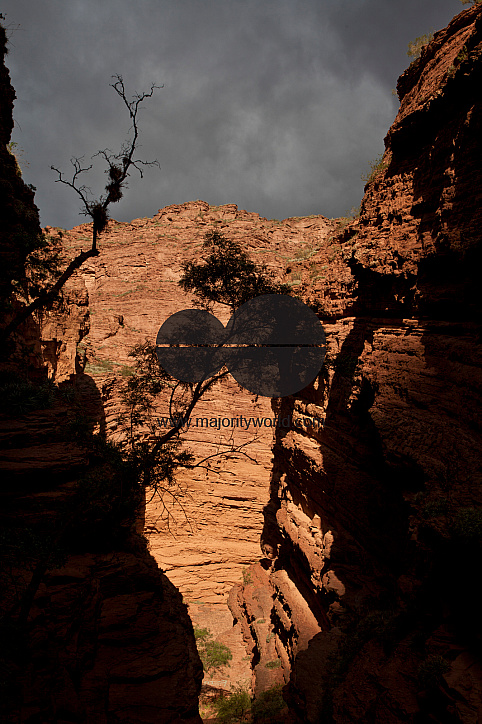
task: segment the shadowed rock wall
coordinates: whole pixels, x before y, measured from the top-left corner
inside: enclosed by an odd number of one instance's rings
[[[79,483],[87,484],[88,476],[98,474],[102,459],[81,443],[73,443],[76,413],[71,394],[51,393],[49,404],[35,405],[31,396],[23,413],[18,403],[14,415],[3,399],[0,417],[0,642],[0,705],[2,722],[85,722],[89,724],[168,722],[199,724],[198,701],[202,678],[202,666],[196,648],[192,625],[179,591],[158,568],[144,541],[130,529],[123,539],[97,545],[75,524],[77,510],[65,517]],[[101,429],[105,427],[102,401],[90,376],[74,379],[79,363],[76,346],[88,330],[88,293],[81,277],[70,282],[56,302],[23,324],[2,357],[2,386],[7,378],[12,401],[12,380],[21,386],[26,377],[72,383],[60,389],[78,394],[83,413],[89,413]],[[2,222],[0,260],[0,292],[7,317],[22,305],[11,297],[11,280],[24,281],[26,256],[41,239],[38,211],[33,203],[33,191],[24,184],[15,160],[6,147],[11,135],[14,92],[4,65],[0,69],[0,141]],[[5,43],[4,28],[0,28],[0,43]],[[103,525],[109,541],[109,522]]]
[[[329,239],[302,274],[304,296],[317,308],[327,333],[328,359],[316,382],[297,395],[273,402],[276,413],[308,420],[297,430],[277,430],[270,495],[262,539],[267,558],[251,568],[251,580],[231,591],[230,606],[252,648],[258,690],[280,679],[286,681],[285,695],[299,722],[477,721],[482,716],[481,635],[476,576],[481,564],[482,509],[480,412],[482,387],[479,275],[481,254],[482,110],[480,99],[482,60],[482,8],[476,5],[455,17],[433,40],[397,82],[401,108],[387,136],[383,161],[366,187],[359,218]],[[267,675],[266,662],[279,657],[283,670]],[[326,418],[322,430],[308,423],[312,417]],[[322,276],[312,281],[312,265],[317,265]]]

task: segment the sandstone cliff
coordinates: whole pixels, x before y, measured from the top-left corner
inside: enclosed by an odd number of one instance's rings
[[[305,298],[318,308],[327,334],[328,360],[318,380],[296,396],[273,402],[276,413],[301,419],[326,418],[323,430],[306,423],[301,430],[277,430],[270,492],[262,539],[269,556],[251,568],[251,580],[231,591],[231,607],[251,644],[258,690],[277,680],[286,680],[285,695],[299,722],[479,721],[482,716],[481,633],[476,579],[481,563],[482,509],[480,454],[481,353],[479,273],[481,253],[481,135],[482,6],[477,5],[457,15],[422,52],[397,82],[401,108],[386,138],[384,158],[366,187],[359,218],[331,237],[301,274]],[[273,658],[282,661],[282,673],[265,666]],[[318,267],[321,277],[313,282],[312,271]]]
[[[95,723],[200,722],[197,703],[203,675],[189,616],[178,589],[159,570],[145,543],[122,518],[116,524],[110,517],[104,488],[116,465],[110,446],[92,447],[92,426],[103,421],[102,403],[89,376],[76,377],[79,361],[77,346],[88,331],[88,294],[82,278],[72,279],[55,302],[24,323],[3,349],[0,371],[1,402],[0,425],[0,576],[0,706],[2,722],[82,722]],[[32,190],[24,184],[14,158],[6,147],[10,139],[14,93],[6,67],[0,69],[2,100],[0,107],[0,140],[2,224],[0,263],[3,326],[26,302],[22,297],[29,268],[28,254],[44,244]],[[3,49],[6,35],[1,27]]]
[[[230,588],[243,577],[243,570],[258,559],[263,520],[262,509],[268,500],[273,436],[271,406],[268,398],[257,399],[229,378],[210,391],[195,407],[192,427],[181,437],[198,461],[209,457],[200,467],[178,472],[175,485],[163,490],[161,496],[148,494],[144,530],[153,556],[189,603],[189,612],[195,625],[209,628],[217,638],[234,652],[230,668],[204,681],[205,685],[229,690],[230,685],[252,678],[239,623],[235,627],[226,604]],[[123,223],[111,220],[100,241],[101,255],[85,264],[76,275],[79,283],[83,280],[89,292],[89,331],[79,345],[78,364],[91,385],[92,407],[101,399],[103,412],[101,424],[111,439],[121,436],[119,417],[124,414],[120,393],[134,362],[128,353],[143,340],[154,341],[160,326],[172,313],[194,306],[191,297],[177,286],[183,262],[198,258],[205,232],[215,229],[239,242],[254,260],[265,263],[272,276],[298,286],[302,260],[315,253],[338,224],[322,216],[288,219],[280,223],[240,209],[233,203],[217,207],[200,200],[161,208],[155,216]],[[76,255],[89,240],[90,225],[80,225],[64,236],[67,253]],[[168,398],[159,397],[158,419],[168,416]],[[215,312],[225,324],[229,316],[220,304]],[[206,427],[206,421],[225,421],[221,427]],[[240,426],[233,422],[242,418],[249,421]]]
[[[239,209],[233,204],[214,207],[202,200],[162,208],[153,218],[137,219],[128,224],[110,221],[101,243],[101,255],[85,264],[76,275],[89,289],[89,331],[79,346],[79,364],[85,364],[85,375],[93,380],[104,405],[106,431],[114,438],[119,435],[120,389],[134,362],[128,354],[135,345],[147,339],[153,342],[161,325],[171,314],[193,306],[192,298],[178,287],[182,262],[198,258],[205,232],[214,228],[241,243],[254,260],[265,263],[273,276],[297,283],[297,262],[319,246],[337,224],[321,216],[308,219],[269,220]],[[155,497],[147,507],[147,529],[153,554],[183,592],[191,599],[215,604],[225,600],[230,587],[241,578],[242,568],[257,559],[262,522],[262,508],[268,497],[272,434],[272,427],[234,426],[229,422],[240,418],[273,419],[269,398],[257,399],[230,379],[220,384],[196,405],[192,426],[182,438],[198,459],[217,454],[205,466],[180,474],[176,497],[167,496],[168,510],[164,512],[160,499]],[[89,238],[90,224],[71,229],[65,238],[69,254],[76,255]],[[168,416],[167,398],[161,398],[158,407],[159,419]],[[221,429],[206,426],[206,420],[226,420]],[[225,324],[229,316],[220,304],[216,313]],[[231,451],[233,446],[240,449],[224,458],[219,454]]]
[[[481,9],[477,6],[461,13],[424,50],[399,81],[400,112],[387,136],[383,162],[366,188],[359,219],[339,221],[317,217],[271,221],[231,206],[213,207],[201,201],[163,208],[152,218],[121,224],[112,220],[100,242],[101,255],[83,266],[72,282],[80,295],[71,323],[63,324],[71,305],[44,320],[44,346],[52,373],[65,380],[77,368],[77,391],[99,430],[118,435],[119,389],[131,363],[129,348],[147,337],[152,340],[167,315],[192,305],[177,287],[182,262],[197,256],[204,232],[214,227],[237,239],[279,279],[289,282],[318,312],[327,332],[328,359],[317,381],[299,394],[267,405],[227,382],[199,406],[198,417],[285,416],[299,422],[297,429],[275,430],[274,458],[271,462],[272,428],[264,425],[255,441],[247,431],[191,430],[187,442],[198,456],[250,442],[245,449],[181,477],[174,497],[147,505],[146,524],[152,554],[190,601],[193,620],[213,627],[226,616],[215,611],[229,594],[231,610],[249,648],[257,693],[281,682],[295,722],[478,721],[481,717],[482,679],[476,582],[481,561],[480,426],[481,359],[480,306],[476,273],[480,256]],[[25,716],[62,721],[199,721],[195,701],[202,677],[185,606],[134,535],[110,550],[76,551],[47,574],[32,608],[21,676],[10,633],[8,668],[18,688],[12,688],[12,707],[23,696]],[[3,427],[4,465],[14,480],[30,481],[5,507],[9,523],[20,510],[32,520],[31,504],[49,521],[57,499],[68,498],[73,480],[90,465],[83,448],[63,439],[59,429],[67,409],[60,400],[51,413],[34,413],[27,422]],[[65,254],[72,255],[90,240],[90,225],[81,225],[64,237]],[[260,534],[264,558],[242,574],[244,568],[257,559]],[[43,487],[32,481],[31,468],[40,472]],[[238,661],[235,675],[250,674]]]

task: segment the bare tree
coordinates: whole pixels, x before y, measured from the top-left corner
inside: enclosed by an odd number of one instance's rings
[[[132,124],[131,129],[133,133],[131,140],[125,142],[119,153],[115,154],[108,149],[100,150],[91,157],[102,156],[107,165],[108,182],[105,187],[105,192],[97,199],[92,199],[90,189],[85,185],[79,185],[80,176],[92,168],[92,164],[83,167],[83,157],[71,159],[74,171],[70,180],[64,177],[64,173],[52,165],[51,168],[59,174],[56,181],[65,184],[74,190],[82,201],[82,213],[92,219],[92,247],[87,251],[81,251],[70,263],[51,287],[44,290],[31,302],[22,309],[0,333],[0,342],[5,341],[32,313],[53,301],[66,282],[87,259],[98,255],[97,243],[99,235],[105,230],[109,219],[108,208],[110,204],[118,202],[122,197],[130,169],[135,168],[143,178],[142,166],[159,164],[157,160],[149,162],[134,158],[139,136],[138,117],[139,109],[144,100],[151,97],[155,90],[163,87],[152,84],[148,92],[133,95],[132,100],[128,100],[122,76],[116,74],[114,83],[110,84],[122,100],[128,111]]]
[[[227,442],[218,441],[216,451],[196,460],[189,449],[183,447],[186,440],[181,437],[186,432],[194,408],[206,392],[230,373],[225,369],[205,380],[194,384],[176,381],[160,366],[155,346],[147,340],[132,349],[130,355],[135,361],[133,373],[124,383],[121,389],[123,410],[116,420],[123,439],[118,443],[127,459],[133,462],[139,482],[148,495],[148,503],[156,496],[162,505],[160,515],[170,531],[170,520],[176,520],[171,509],[174,503],[179,506],[185,518],[189,522],[181,501],[186,492],[177,480],[177,473],[180,468],[191,470],[198,468],[211,469],[211,461],[228,459],[237,454],[242,456],[257,464],[256,459],[250,455],[247,448],[259,438],[256,434],[254,439],[235,444],[233,429]],[[161,392],[168,392],[167,402],[171,427],[167,431],[159,433],[158,405]]]
[[[117,421],[124,434],[123,446],[139,471],[139,478],[144,489],[160,497],[169,522],[169,511],[162,498],[165,493],[176,500],[172,487],[175,483],[175,474],[178,468],[208,467],[210,459],[228,457],[234,454],[246,456],[254,462],[246,450],[249,441],[236,445],[233,440],[214,453],[196,461],[188,451],[182,449],[181,437],[189,428],[193,410],[204,395],[217,383],[226,378],[229,373],[225,365],[216,373],[192,383],[176,380],[162,368],[154,345],[147,340],[132,349],[130,355],[135,361],[133,373],[124,384],[122,392],[123,413]],[[244,302],[263,294],[290,294],[290,286],[280,284],[271,279],[265,266],[254,263],[238,243],[225,237],[217,231],[206,232],[203,248],[203,263],[189,262],[183,265],[183,275],[179,282],[182,289],[194,293],[197,305],[212,310],[214,303],[226,305],[233,314]],[[157,401],[161,392],[168,393],[167,405],[172,426],[167,430],[159,430],[159,422],[156,418]],[[230,342],[225,339],[216,346],[221,347]]]

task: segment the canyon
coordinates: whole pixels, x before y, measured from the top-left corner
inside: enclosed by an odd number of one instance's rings
[[[252,396],[230,377],[221,381],[200,400],[193,413],[192,425],[181,436],[184,445],[194,454],[196,462],[211,458],[198,468],[182,470],[176,475],[176,485],[161,495],[147,496],[144,531],[153,557],[188,602],[191,617],[199,628],[207,626],[235,651],[235,659],[223,675],[224,689],[252,677],[239,622],[233,639],[233,622],[227,604],[230,589],[243,578],[243,571],[258,558],[264,506],[268,501],[273,437],[272,414],[269,398]],[[309,257],[337,227],[337,222],[320,216],[281,221],[269,220],[231,205],[213,207],[201,200],[160,209],[154,217],[125,223],[110,221],[102,239],[102,255],[84,264],[76,276],[75,284],[84,284],[89,297],[89,330],[79,343],[77,363],[94,383],[93,394],[102,401],[102,414],[98,424],[112,439],[121,434],[119,417],[125,415],[120,392],[134,364],[129,351],[146,340],[153,342],[162,323],[172,314],[193,307],[193,297],[178,288],[183,263],[196,258],[207,230],[214,228],[238,242],[273,278],[298,284],[297,274],[304,256]],[[78,255],[89,238],[90,225],[81,225],[62,235],[68,253]],[[168,396],[161,394],[156,409],[158,420],[168,419]],[[221,305],[216,305],[215,314],[226,325],[230,315]],[[225,420],[229,427],[207,427],[207,420]],[[44,345],[51,327],[47,323],[43,332]],[[220,680],[218,676],[205,680],[205,685]],[[230,421],[249,420],[240,427]],[[290,263],[295,271],[285,272]]]
[[[64,558],[46,570],[28,613],[28,632],[20,646],[18,628],[3,626],[6,681],[12,681],[7,721],[200,722],[198,702],[203,674],[192,627],[207,628],[234,653],[230,668],[204,679],[204,687],[218,692],[244,680],[256,696],[280,683],[291,724],[326,722],[478,722],[482,716],[481,637],[477,581],[482,551],[481,420],[482,366],[480,286],[482,180],[481,135],[482,6],[476,4],[458,15],[426,45],[398,82],[399,112],[385,139],[385,154],[367,183],[358,216],[344,219],[311,217],[270,220],[231,204],[216,207],[199,200],[161,208],[154,216],[123,223],[111,219],[99,242],[100,254],[82,265],[54,305],[21,329],[21,342],[30,345],[28,364],[66,390],[72,389],[96,432],[116,441],[122,434],[122,389],[132,372],[131,348],[155,337],[165,318],[194,304],[178,285],[184,262],[198,258],[205,233],[214,229],[234,240],[277,281],[285,282],[322,320],[328,353],[318,378],[296,395],[272,399],[254,396],[226,377],[197,404],[195,419],[290,418],[292,428],[192,425],[181,438],[201,465],[179,472],[174,485],[148,500],[130,535],[93,546],[75,523]],[[59,525],[76,483],[96,465],[94,457],[65,430],[73,406],[68,393],[49,408],[1,418],[2,525],[15,533],[39,525],[40,532]],[[61,242],[65,262],[90,245],[91,224],[69,230],[45,229]],[[10,194],[35,211],[32,197],[6,157]],[[159,397],[158,418],[168,417],[168,397]],[[8,110],[2,114],[2,143],[8,143]],[[224,324],[230,315],[219,305],[214,312]]]
[[[307,269],[302,277],[306,299],[317,305],[327,333],[328,359],[318,380],[296,396],[273,401],[279,415],[325,417],[324,429],[276,430],[273,470],[262,538],[272,553],[251,568],[251,581],[232,590],[230,605],[257,655],[255,673],[258,686],[266,687],[266,662],[277,656],[283,665],[286,697],[299,722],[418,721],[478,721],[481,713],[480,626],[471,571],[480,568],[481,512],[480,424],[481,396],[480,302],[476,277],[480,259],[481,109],[478,91],[481,74],[481,7],[460,14],[434,38],[397,82],[400,110],[385,140],[385,155],[367,184],[359,218],[332,237],[328,249],[320,249],[309,262],[328,264],[325,280],[309,283]],[[456,569],[458,585],[449,580]]]

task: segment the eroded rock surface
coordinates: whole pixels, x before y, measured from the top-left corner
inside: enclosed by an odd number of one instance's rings
[[[202,666],[196,648],[192,625],[180,593],[159,570],[144,541],[126,525],[122,537],[109,537],[108,507],[101,514],[105,539],[97,545],[79,521],[80,508],[89,513],[89,499],[76,506],[80,489],[89,483],[89,475],[101,477],[102,457],[81,441],[72,393],[87,417],[103,422],[102,400],[88,374],[76,379],[80,363],[77,346],[88,330],[88,293],[81,277],[70,280],[54,303],[28,318],[2,346],[1,362],[2,408],[0,415],[0,719],[7,724],[63,722],[146,724],[153,722],[201,724],[197,703],[202,681]],[[2,329],[24,306],[25,300],[19,292],[27,277],[26,260],[28,253],[43,244],[33,190],[25,185],[14,157],[7,148],[13,124],[12,107],[15,96],[6,67],[0,66],[0,147],[1,173],[0,294],[2,298]],[[5,31],[0,27],[0,50],[4,53]],[[63,384],[60,388],[39,384],[48,380]],[[17,295],[9,297],[15,282]]]
[[[257,398],[237,385],[231,377],[216,385],[196,406],[190,429],[181,437],[201,465],[177,474],[175,487],[164,490],[162,497],[147,495],[144,531],[148,538],[152,555],[189,603],[197,626],[210,629],[219,641],[230,647],[237,662],[205,681],[205,690],[230,689],[231,684],[250,681],[250,661],[243,652],[242,624],[235,625],[226,605],[230,588],[242,578],[243,570],[258,558],[263,519],[262,510],[268,500],[274,415],[268,398]],[[239,209],[233,203],[215,208],[202,200],[162,208],[154,217],[121,224],[111,220],[100,242],[101,255],[85,264],[76,275],[79,283],[84,283],[89,293],[89,331],[78,347],[78,367],[86,366],[80,381],[91,386],[92,412],[98,399],[102,399],[102,415],[98,427],[115,439],[123,434],[119,417],[126,413],[121,404],[121,388],[133,362],[128,352],[138,343],[155,341],[159,327],[171,314],[193,306],[192,297],[183,293],[177,284],[185,261],[201,258],[201,247],[206,231],[218,230],[227,237],[237,240],[256,262],[264,263],[272,277],[299,286],[304,262],[326,244],[339,224],[322,216],[288,219],[279,223]],[[73,256],[89,243],[91,226],[85,224],[70,231],[65,239],[65,251]],[[160,398],[157,414],[160,420],[168,415],[168,396]],[[224,324],[229,320],[229,313],[219,305],[214,312]],[[229,634],[226,619],[231,621]]]
[[[267,558],[250,569],[253,580],[238,586],[230,601],[235,616],[244,620],[245,633],[258,659],[266,656],[273,641],[287,683],[285,695],[299,722],[479,721],[482,711],[479,647],[481,634],[474,575],[481,562],[482,505],[480,456],[481,362],[480,296],[477,292],[481,253],[481,125],[482,7],[475,6],[457,15],[445,30],[440,31],[399,80],[400,111],[387,136],[383,163],[366,187],[359,219],[349,224],[311,258],[301,274],[304,297],[318,307],[327,335],[328,359],[317,381],[297,395],[273,403],[278,415],[325,418],[324,428],[308,425],[294,431],[277,430],[271,486],[262,539]],[[259,616],[270,622],[267,632],[259,633]],[[325,278],[309,279],[316,264]],[[263,605],[253,602],[254,592]]]
[[[161,208],[154,217],[121,224],[111,220],[100,242],[101,256],[84,264],[77,275],[89,291],[90,329],[79,347],[79,361],[86,361],[85,373],[94,381],[105,410],[105,428],[110,436],[120,435],[119,416],[122,412],[120,393],[124,373],[134,364],[128,353],[134,346],[147,339],[154,343],[160,326],[171,314],[193,306],[192,297],[184,293],[177,284],[185,261],[199,259],[205,233],[214,229],[239,242],[256,262],[267,264],[268,274],[298,286],[303,262],[326,244],[338,223],[321,216],[274,221],[239,209],[234,203],[214,208],[202,200]],[[230,587],[241,579],[242,569],[257,559],[262,525],[262,509],[268,500],[274,416],[268,398],[256,398],[229,378],[212,389],[195,408],[192,425],[183,438],[198,460],[210,457],[203,466],[179,475],[179,486],[161,500],[155,496],[146,507],[146,528],[153,555],[172,580],[188,598],[214,604],[225,603]],[[72,256],[89,243],[91,227],[83,224],[66,235],[66,248]],[[158,414],[160,418],[169,416],[167,397],[160,400]],[[220,304],[215,313],[225,325],[229,314]],[[225,458],[219,456],[224,450],[232,453]]]

